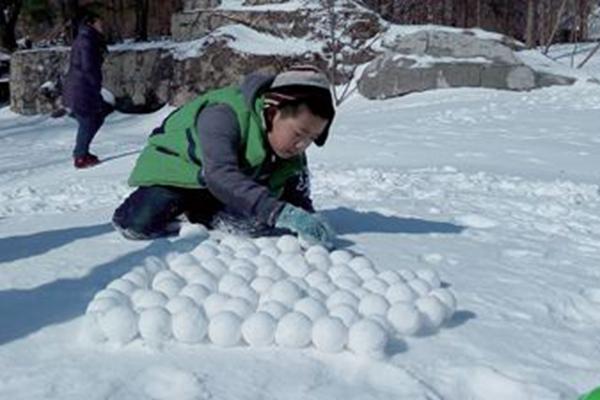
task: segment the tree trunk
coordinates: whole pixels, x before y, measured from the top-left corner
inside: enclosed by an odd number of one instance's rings
[[[527,14],[526,33],[525,38],[526,36],[526,46],[531,49],[534,45],[534,35],[535,13],[535,0],[528,0]]]
[[[135,0],[136,14],[136,41],[146,41],[148,38],[148,18],[149,4],[149,0]]]

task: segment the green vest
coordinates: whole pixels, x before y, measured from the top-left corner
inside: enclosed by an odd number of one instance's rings
[[[261,96],[254,102],[254,109],[249,108],[239,88],[231,86],[211,91],[200,96],[176,110],[164,120],[162,126],[154,130],[138,159],[128,181],[130,186],[141,186],[162,185],[186,188],[207,188],[202,175],[202,149],[196,124],[197,116],[205,106],[217,104],[227,104],[233,109],[239,125],[243,152],[240,169],[253,178],[258,178],[263,163],[267,154],[266,134],[263,129],[261,116],[264,100]],[[287,179],[299,173],[305,167],[305,155],[286,160],[279,160],[277,168],[269,175],[267,185],[274,195],[279,196]]]

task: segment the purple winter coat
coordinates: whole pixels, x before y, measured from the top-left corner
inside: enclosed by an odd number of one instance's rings
[[[107,51],[106,44],[103,35],[88,25],[81,25],[79,29],[78,34],[72,45],[69,70],[65,82],[63,93],[63,104],[72,110],[75,114],[84,115],[96,114],[102,112],[102,105],[103,103],[101,95],[102,81],[102,64],[104,60],[104,55]]]

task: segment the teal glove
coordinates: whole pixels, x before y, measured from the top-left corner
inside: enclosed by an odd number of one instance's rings
[[[300,238],[310,244],[320,244],[329,248],[333,248],[333,241],[336,236],[335,232],[323,218],[316,214],[312,214],[300,208],[287,203],[283,208],[276,220],[275,227],[280,228],[288,229],[298,234]]]

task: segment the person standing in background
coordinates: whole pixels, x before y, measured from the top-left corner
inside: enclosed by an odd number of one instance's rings
[[[94,137],[102,125],[106,116],[112,109],[104,102],[101,94],[102,84],[102,66],[106,53],[108,52],[104,35],[103,22],[99,15],[89,13],[84,16],[78,30],[78,34],[72,45],[69,70],[66,79],[63,94],[63,104],[69,109],[71,114],[78,122],[78,128],[75,147],[73,151],[74,166],[79,169],[94,166],[100,162],[97,156],[89,152],[89,147]]]

